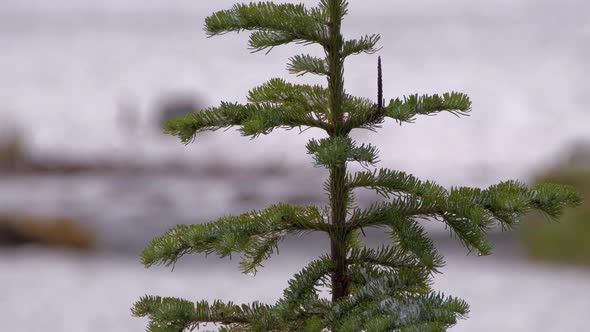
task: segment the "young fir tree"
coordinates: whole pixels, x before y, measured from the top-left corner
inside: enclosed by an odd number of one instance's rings
[[[329,238],[331,251],[312,262],[290,280],[282,298],[273,304],[252,303],[239,305],[229,302],[193,302],[181,299],[145,296],[132,308],[135,316],[149,317],[149,331],[177,332],[197,328],[201,323],[218,323],[222,331],[443,331],[468,314],[468,306],[464,301],[435,292],[431,288],[432,275],[439,272],[444,262],[418,221],[428,217],[444,223],[468,250],[485,256],[492,250],[485,232],[498,223],[504,228],[513,228],[524,214],[536,208],[556,219],[564,207],[578,205],[580,198],[573,188],[545,183],[530,189],[516,181],[503,182],[485,189],[458,187],[446,189],[430,181],[422,181],[404,172],[385,169],[356,172],[347,171],[348,161],[371,166],[378,160],[377,149],[369,144],[357,144],[348,136],[353,129],[377,129],[388,117],[400,123],[412,122],[416,116],[448,112],[458,115],[470,112],[472,103],[465,94],[453,92],[440,95],[415,95],[391,100],[386,106],[382,97],[380,76],[378,102],[345,94],[343,75],[344,60],[351,55],[376,52],[379,35],[374,34],[355,39],[343,39],[340,25],[347,12],[347,0],[320,0],[318,7],[267,2],[236,5],[231,9],[217,12],[206,19],[205,30],[211,36],[246,30],[252,31],[248,45],[255,51],[270,50],[276,46],[292,43],[321,45],[325,53],[324,59],[308,55],[296,55],[289,59],[288,72],[299,75],[310,73],[327,77],[328,87],[292,84],[276,78],[250,91],[247,104],[227,103],[168,123],[167,132],[177,136],[185,143],[190,143],[198,132],[238,126],[244,136],[256,137],[279,128],[319,128],[326,132],[326,138],[309,140],[307,147],[317,166],[329,169],[329,177],[324,187],[329,193],[329,207],[276,205],[263,210],[220,219],[206,224],[178,225],[161,237],[154,239],[142,253],[143,264],[147,267],[159,264],[172,265],[183,255],[193,253],[216,254],[223,258],[240,253],[243,273],[252,273],[275,252],[279,243],[288,235],[322,231]],[[386,229],[392,242],[377,249],[366,248],[362,240],[362,229],[371,227]],[[355,206],[353,191],[358,188],[369,188],[389,199],[363,210]],[[331,300],[319,294],[322,285],[331,291]]]

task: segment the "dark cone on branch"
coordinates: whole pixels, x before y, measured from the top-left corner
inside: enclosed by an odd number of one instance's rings
[[[377,98],[378,104],[378,109],[380,110],[382,109],[384,105],[383,92],[382,68],[382,66],[381,57],[378,57],[378,94]]]

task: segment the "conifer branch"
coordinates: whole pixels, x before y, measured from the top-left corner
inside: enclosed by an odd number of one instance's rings
[[[345,127],[347,131],[358,128],[374,130],[380,126],[387,117],[391,118],[400,124],[404,122],[410,123],[414,122],[417,115],[433,115],[445,111],[457,116],[468,115],[471,110],[471,103],[468,97],[461,93],[453,92],[451,93],[446,93],[441,96],[436,94],[431,96],[425,95],[413,95],[399,99],[391,100],[389,104],[383,108],[379,108],[379,104],[365,98],[351,97],[347,97],[348,108],[346,107],[348,117]]]
[[[297,106],[311,112],[315,112],[320,114],[324,114],[328,112],[328,92],[324,87],[317,85],[301,85],[289,83],[282,79],[275,78],[260,86],[253,88],[248,94],[248,102],[255,104],[262,104],[267,103],[279,106]]]
[[[444,261],[442,257],[435,248],[431,240],[426,236],[426,232],[412,216],[421,213],[419,204],[412,204],[406,203],[406,207],[402,205],[400,200],[394,204],[389,204],[383,203],[375,204],[366,210],[356,209],[351,220],[350,224],[353,229],[357,229],[361,227],[388,227],[391,231],[390,235],[400,250],[405,253],[410,253],[419,261],[422,266],[435,273],[438,273],[440,268],[444,266]]]
[[[250,50],[254,53],[266,50],[267,55],[274,47],[283,45],[288,44],[297,40],[297,38],[292,34],[284,32],[276,31],[256,31],[251,33],[248,44]]]
[[[309,73],[319,75],[328,76],[328,70],[326,60],[312,56],[304,54],[306,55],[298,55],[294,56],[289,59],[290,63],[288,64],[287,69],[291,74],[296,74],[297,76],[301,76]]]
[[[306,302],[309,298],[318,299],[318,286],[325,286],[329,284],[329,274],[333,272],[334,268],[334,263],[327,257],[320,257],[320,258],[312,262],[289,281],[288,286],[284,291],[283,297],[286,302],[298,305],[298,304]]]
[[[385,119],[383,115],[383,110],[373,101],[367,98],[350,96],[351,95],[346,95],[342,106],[346,116],[346,121],[343,127],[346,132],[350,132],[354,129],[367,129],[373,131],[377,128],[380,128]]]
[[[342,58],[345,58],[351,55],[355,55],[363,53],[369,54],[373,54],[380,50],[376,46],[381,38],[381,36],[377,34],[370,35],[364,36],[359,39],[354,39],[345,41],[342,46],[341,53]]]
[[[192,113],[183,118],[170,120],[166,125],[165,132],[178,137],[185,144],[192,142],[198,133],[204,131],[213,131],[234,126],[239,127],[241,133],[245,136],[255,137],[268,134],[278,128],[292,129],[302,127],[311,127],[323,129],[329,132],[330,126],[321,120],[322,116],[310,111],[310,105],[295,102],[278,105],[274,103],[253,103],[244,105],[233,103],[222,102],[220,106],[196,113]]]
[[[426,95],[420,96],[416,94],[400,99],[391,100],[389,104],[384,110],[384,115],[393,119],[400,123],[405,122],[412,123],[417,115],[433,115],[440,112],[446,111],[457,116],[466,115],[471,111],[471,102],[468,96],[462,93],[452,92],[450,93],[445,93],[441,96],[436,94],[430,96]]]
[[[371,165],[378,162],[378,149],[369,144],[363,144],[359,146],[348,137],[335,137],[331,138],[326,138],[318,140],[312,138],[307,145],[308,154],[313,154],[316,167],[342,167],[346,162],[353,161],[361,163],[361,165]]]
[[[225,303],[217,300],[210,304],[206,301],[200,301],[195,303],[181,299],[168,297],[164,298],[157,296],[145,296],[135,303],[132,312],[135,317],[148,317],[150,322],[148,328],[148,332],[181,332],[187,330],[192,330],[199,327],[200,324],[209,323],[215,323],[236,328],[250,326],[271,310],[271,306],[266,305],[255,302],[251,304],[236,305],[231,302]]]
[[[429,275],[422,270],[416,269],[404,269],[392,273],[378,274],[376,278],[370,269],[353,266],[352,269],[356,270],[354,276],[357,282],[362,285],[347,298],[335,303],[327,319],[337,326],[342,324],[342,319],[348,318],[354,318],[354,310],[362,311],[366,305],[373,301],[372,294],[376,292],[381,294],[388,289],[393,293],[397,292],[400,294],[412,294],[421,293],[429,288]]]
[[[578,207],[581,203],[582,199],[579,193],[575,188],[571,186],[548,183],[543,183],[535,186],[531,193],[531,207],[539,210],[545,213],[550,218],[555,220],[562,216],[563,213],[566,208]],[[498,195],[493,198],[495,198],[496,204],[501,203],[504,211],[515,211],[516,208],[502,201],[502,198]],[[502,193],[502,188],[491,187]],[[495,190],[490,190],[492,194],[496,194]],[[497,205],[494,209],[500,210]]]
[[[412,194],[421,197],[425,197],[436,198],[441,197],[447,194],[447,190],[441,186],[433,182],[429,181],[424,182],[413,176],[404,172],[386,169],[380,169],[372,171],[357,172],[353,175],[349,174],[347,178],[347,184],[350,189],[365,188],[373,190],[386,198],[397,197],[403,194]]]
[[[321,331],[327,325],[324,318],[331,310],[332,304],[328,301],[324,299],[318,299],[314,297],[305,297],[305,301],[299,302],[288,301],[281,299],[274,305],[273,310],[263,317],[256,326],[252,326],[252,329],[247,331]]]
[[[361,329],[369,331],[425,331],[417,329],[426,326],[439,328],[432,331],[443,331],[456,324],[457,320],[465,317],[469,311],[468,305],[462,300],[452,297],[445,297],[438,293],[401,295],[399,290],[390,287],[388,283],[380,280],[373,283],[364,290],[363,298],[367,299],[361,305],[351,311],[351,315],[342,320],[342,327],[339,331],[357,331]]]
[[[438,185],[428,182],[424,183],[415,178],[404,173],[380,169],[379,173],[359,172],[353,177],[349,176],[349,188],[362,187],[373,188],[387,197],[392,194],[397,193],[391,203],[377,204],[366,210],[358,209],[353,213],[352,228],[388,226],[393,228],[398,237],[403,229],[394,227],[409,227],[403,224],[404,218],[438,218],[451,228],[455,236],[470,250],[476,250],[482,255],[491,254],[491,245],[485,234],[497,221],[504,228],[514,227],[523,215],[533,209],[538,209],[547,213],[549,217],[557,218],[565,208],[577,206],[580,202],[579,194],[572,187],[548,184],[535,187],[532,191],[516,181],[509,181],[494,185],[485,190],[464,187],[452,189],[448,192]],[[416,235],[416,238],[425,238],[425,235]]]
[[[374,264],[352,264],[348,266],[348,272],[350,275],[351,281],[350,294],[355,294],[372,280],[378,280],[384,277],[395,275],[405,275],[409,274],[414,276],[414,281],[415,283],[410,291],[417,293],[426,293],[431,291],[431,285],[429,281],[431,274],[427,269],[419,265],[417,266],[393,269]]]
[[[306,106],[298,104],[292,104],[279,106],[275,106],[271,104],[257,104],[258,108],[257,112],[247,119],[243,121],[239,131],[245,136],[249,136],[255,138],[261,135],[265,135],[269,134],[274,130],[280,128],[289,130],[302,127],[323,129],[327,131],[330,130],[330,126],[321,120],[323,116],[308,110]]]
[[[326,19],[331,17],[338,21],[340,21],[347,15],[348,11],[348,5],[349,5],[347,0],[320,0],[320,8],[325,15]]]
[[[329,318],[337,331],[354,331],[365,330],[369,326],[374,326],[374,319],[385,318],[387,323],[383,328],[375,331],[390,331],[425,323],[443,323],[447,328],[451,325],[455,324],[457,319],[465,316],[469,310],[466,302],[450,297],[446,298],[439,294],[424,292],[423,288],[428,282],[428,276],[418,271],[408,270],[402,272],[385,275],[379,278],[370,278],[365,285],[356,291],[349,297],[335,304]]]
[[[190,143],[195,137],[198,132],[209,130],[214,131],[219,129],[226,128],[233,126],[238,126],[249,117],[250,117],[260,108],[255,105],[241,105],[233,103],[222,102],[219,107],[210,108],[202,112],[189,114],[183,118],[179,118],[168,121],[165,127],[165,132],[174,136],[179,137],[184,144]]]
[[[255,31],[251,35],[249,44],[252,50],[259,51],[292,42],[315,43],[326,46],[327,40],[327,25],[325,13],[318,9],[307,9],[303,4],[275,4],[271,2],[259,2],[261,3],[237,4],[228,10],[219,11],[206,18],[205,29],[209,36],[213,36],[231,32],[238,32],[245,30]]]
[[[423,267],[419,261],[418,263],[415,257],[399,247],[395,246],[383,246],[377,249],[368,248],[364,247],[350,250],[349,253],[348,260],[349,264],[365,267],[372,266],[386,273],[402,269],[423,268],[428,271],[429,267]]]
[[[203,253],[207,255],[215,253],[221,257],[229,257],[233,252],[243,253],[241,267],[245,273],[255,271],[262,261],[269,257],[280,240],[289,234],[299,234],[314,231],[329,231],[329,227],[324,221],[318,209],[314,207],[295,207],[284,204],[278,204],[264,210],[247,213],[237,216],[220,218],[216,221],[204,224],[186,225],[179,225],[169,230],[164,236],[155,239],[142,251],[142,261],[146,267],[158,264],[170,265],[175,263],[179,258],[189,253]]]

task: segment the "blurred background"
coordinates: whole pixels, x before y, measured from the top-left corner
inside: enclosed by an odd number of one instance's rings
[[[232,130],[201,134],[189,147],[161,133],[164,120],[226,101],[244,102],[247,91],[275,76],[298,82],[324,83],[316,77],[289,77],[285,70],[287,57],[306,51],[320,56],[320,48],[281,47],[268,54],[250,54],[246,47],[247,33],[207,39],[202,29],[205,16],[228,7],[235,1],[156,0],[1,0],[0,5],[0,267],[0,318],[6,331],[141,331],[147,321],[131,317],[130,305],[144,294],[241,301],[276,301],[290,276],[327,249],[327,239],[315,236],[291,239],[256,277],[239,274],[237,262],[193,257],[179,261],[174,272],[164,268],[143,269],[137,256],[147,242],[175,224],[206,222],[221,216],[262,208],[278,201],[301,204],[325,204],[322,188],[327,172],[313,168],[304,147],[307,140],[321,132],[278,131],[253,141]],[[381,149],[381,166],[402,170],[447,185],[487,186],[510,178],[533,184],[540,180],[571,184],[590,198],[590,19],[590,4],[581,0],[407,1],[377,0],[351,1],[343,32],[350,38],[380,32],[386,99],[414,93],[466,92],[473,100],[473,115],[460,119],[444,114],[400,126],[388,121],[378,133],[354,131],[355,139],[376,144]],[[541,216],[530,216],[519,231],[510,233],[492,232],[496,253],[488,257],[467,256],[445,229],[426,221],[426,226],[448,262],[435,281],[435,288],[469,301],[472,311],[468,320],[462,321],[451,331],[586,331],[590,306],[590,199],[581,209],[568,211],[560,223],[546,224]],[[377,54],[347,59],[345,83],[348,93],[375,99]],[[369,204],[376,196],[361,194],[360,205]],[[374,244],[384,239],[373,231],[367,241]]]

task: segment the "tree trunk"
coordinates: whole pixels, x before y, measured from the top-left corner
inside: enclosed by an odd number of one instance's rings
[[[347,235],[345,234],[347,190],[345,181],[346,175],[346,162],[342,165],[331,167],[330,172],[330,193],[331,221],[335,230],[330,234],[331,248],[331,257],[336,264],[336,268],[332,276],[332,302],[349,295],[349,279],[347,275],[346,248]],[[328,85],[330,96],[330,119],[333,125],[332,137],[346,136],[348,133],[342,132],[343,114],[341,105],[344,93],[343,74],[343,60],[340,53],[343,40],[341,33],[340,0],[331,0],[329,4],[331,13],[329,30],[330,34],[330,41],[326,51],[329,68]]]

